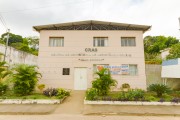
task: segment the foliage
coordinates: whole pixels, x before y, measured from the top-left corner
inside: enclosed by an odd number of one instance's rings
[[[22,36],[13,34],[14,33],[9,33],[9,36],[8,45],[22,51],[30,53],[36,55],[38,55],[39,42],[39,38],[35,36],[31,37],[23,38]],[[7,39],[7,33],[6,33],[2,34],[2,35],[0,39],[0,43],[2,44],[5,44]]]
[[[109,70],[104,68],[99,71],[95,73],[98,75],[98,78],[92,82],[92,87],[96,89],[97,89],[98,95],[107,95],[110,90],[111,85],[112,86],[116,86],[117,85],[117,81],[113,79],[112,78]]]
[[[45,84],[38,84],[37,87],[40,91],[43,91],[44,87],[45,89]]]
[[[65,96],[69,96],[70,94],[70,92],[62,88],[58,88],[57,91],[57,96],[56,94],[57,98],[61,99],[65,97]]]
[[[174,45],[179,43],[178,39],[177,39],[174,37],[168,36],[170,37],[160,36],[146,36],[144,39],[144,45],[145,59],[147,64],[161,64],[162,61],[160,55],[160,51],[170,47]]]
[[[165,58],[168,59],[173,59],[180,58],[180,43],[173,45],[170,50],[169,53],[169,55]]]
[[[23,40],[22,36],[13,34],[14,33],[9,33],[9,36],[8,45],[11,45],[12,43],[23,42]],[[7,38],[6,37],[8,33],[5,33],[1,35],[2,40],[6,43]]]
[[[122,88],[130,88],[130,85],[128,83],[124,83],[123,85],[122,83]]]
[[[21,95],[27,95],[33,92],[37,83],[39,77],[40,79],[41,75],[38,71],[37,72],[36,66],[33,66],[25,64],[19,64],[15,66],[12,70],[13,70],[12,79],[12,80],[14,84],[13,88],[15,93]]]
[[[149,92],[150,91],[156,92],[157,96],[158,97],[162,97],[163,94],[166,93],[170,92],[170,87],[169,89],[166,85],[158,84],[151,84],[148,88]]]
[[[0,62],[0,82],[2,82],[11,72],[7,69],[6,65],[5,67],[6,62]]]
[[[98,94],[97,89],[93,88],[91,88],[87,90],[86,93],[86,99],[89,100],[95,100]]]
[[[160,36],[146,36],[144,39],[144,49],[146,53],[151,53],[149,54],[157,53],[161,52],[159,51],[164,49],[170,47],[173,45],[178,43],[179,41],[174,37],[168,36],[170,37]]]
[[[6,84],[0,83],[0,95],[1,95],[5,94],[8,87]]]
[[[119,100],[125,101],[129,101],[136,100],[134,101],[141,100],[142,100],[144,96],[145,92],[144,90],[138,89],[131,89],[133,90],[129,90],[126,92],[122,91],[124,92],[120,92],[119,97],[118,96]]]
[[[56,96],[58,92],[59,91],[55,88],[47,88],[47,89],[43,91],[43,93],[44,95],[49,97]]]
[[[145,64],[162,64],[162,59],[149,59],[151,60],[147,60],[146,59]]]

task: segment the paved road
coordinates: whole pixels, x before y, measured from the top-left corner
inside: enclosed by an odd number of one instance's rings
[[[162,117],[156,116],[157,117],[153,116],[91,116],[75,115],[64,115],[60,114],[62,115],[2,115],[0,116],[0,120],[180,120],[180,117],[172,117],[166,116]]]

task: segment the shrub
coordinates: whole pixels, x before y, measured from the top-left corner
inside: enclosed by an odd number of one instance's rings
[[[107,95],[110,90],[111,85],[112,86],[116,86],[117,85],[117,81],[113,79],[112,78],[109,70],[104,68],[102,69],[98,72],[95,73],[98,75],[98,78],[92,82],[92,87],[96,89],[97,89],[98,96],[99,95]]]
[[[123,85],[122,83],[122,88],[130,88],[130,85],[128,83],[124,83]]]
[[[180,98],[174,98],[170,101],[174,103],[179,103],[180,102]]]
[[[5,94],[8,87],[8,86],[2,83],[0,83],[0,95],[1,95]]]
[[[60,88],[59,89],[58,87],[56,96],[60,99],[64,98],[65,96],[69,96],[70,94],[70,92],[64,89]]]
[[[122,93],[121,91],[118,97],[119,100],[126,101],[130,101],[134,100],[132,101],[142,100],[144,96],[145,92],[143,90],[139,89],[133,89],[135,90],[130,90],[126,92],[123,91]]]
[[[8,68],[5,66],[6,62],[0,62],[0,82],[1,82],[11,73],[10,69],[9,71]]]
[[[163,94],[166,93],[170,92],[170,88],[167,87],[167,86],[160,84],[153,84],[149,86],[148,89],[150,91],[156,92],[157,96],[158,97],[162,97]]]
[[[37,86],[40,91],[42,92],[45,87],[45,84],[40,84]]]
[[[36,66],[33,66],[25,64],[19,64],[17,65],[12,69],[13,71],[12,77],[13,81],[14,84],[13,89],[16,94],[23,95],[27,95],[33,92],[37,83],[39,77],[41,77],[41,74],[36,70]]]
[[[91,88],[87,90],[86,93],[86,99],[89,100],[95,100],[98,94],[97,89],[93,88]]]
[[[58,92],[59,91],[55,88],[47,88],[47,89],[43,91],[43,93],[44,95],[49,97],[56,96]]]
[[[156,101],[156,98],[153,96],[146,96],[145,99],[146,100],[151,102],[152,101]]]

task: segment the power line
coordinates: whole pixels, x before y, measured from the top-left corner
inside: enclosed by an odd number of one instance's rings
[[[2,24],[5,28],[7,30],[8,29],[5,21],[3,18],[3,17],[0,13],[0,20]]]

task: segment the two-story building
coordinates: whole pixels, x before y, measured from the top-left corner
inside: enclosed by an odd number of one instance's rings
[[[118,88],[124,83],[129,83],[132,88],[139,88],[146,89],[146,82],[145,67],[144,56],[143,37],[143,33],[150,29],[152,26],[119,23],[108,22],[89,20],[90,21],[85,21],[66,23],[55,24],[35,26],[33,28],[40,33],[39,55],[38,60],[38,65],[42,74],[42,82],[46,84],[50,87],[60,87],[72,89],[77,90],[84,90],[91,87],[91,83],[95,76],[94,72],[101,68],[103,66],[108,67],[111,71],[112,77],[118,81]]]

